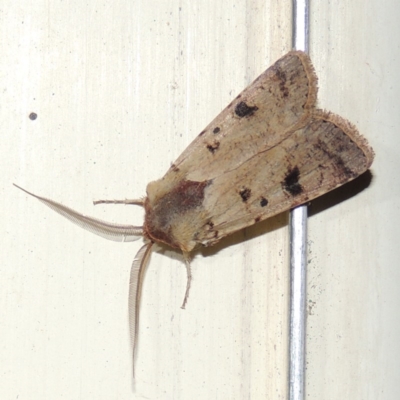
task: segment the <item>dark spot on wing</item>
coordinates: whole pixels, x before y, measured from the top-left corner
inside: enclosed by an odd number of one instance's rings
[[[267,206],[268,202],[268,200],[266,198],[262,197],[261,196],[260,205],[262,207],[263,207]]]
[[[348,139],[347,135],[343,135],[343,138],[348,142],[339,143],[337,140],[333,142],[333,147],[336,148],[337,153],[332,151],[328,148],[327,144],[320,140],[319,140],[315,146],[325,154],[329,160],[332,160],[334,168],[336,172],[339,176],[344,176],[348,179],[352,179],[358,176],[358,173],[351,170],[346,164],[343,159],[338,153],[348,151],[350,146],[355,146],[354,142]]]
[[[358,176],[358,174],[347,167],[345,163],[341,157],[337,155],[336,154],[334,158],[335,164],[335,169],[341,174],[345,175],[348,179],[352,179]]]
[[[212,153],[213,153],[219,148],[220,144],[220,142],[216,141],[212,144],[207,145],[207,149]]]
[[[259,217],[256,217],[254,221],[255,221],[255,223],[259,222],[261,219],[260,215]]]
[[[207,131],[203,130],[204,131],[200,132],[201,133],[197,136],[201,136],[205,134],[204,133]]]
[[[174,164],[172,164],[170,168],[173,172],[179,172],[179,168]]]
[[[289,193],[293,196],[299,195],[303,192],[303,188],[299,182],[300,172],[298,167],[297,166],[290,170],[289,170],[285,177],[284,181],[283,179],[282,185],[283,189]]]
[[[279,82],[279,88],[282,94],[282,97],[288,97],[289,95],[289,90],[286,85],[287,81],[287,77],[285,71],[279,66],[277,66],[273,69],[275,69],[275,73],[277,78]]]
[[[240,117],[241,118],[248,116],[250,116],[254,114],[254,112],[258,110],[258,107],[256,106],[252,106],[254,107],[249,106],[243,101],[236,105],[235,110],[236,115]]]
[[[213,133],[216,134],[220,132],[220,128],[219,127],[215,127],[217,128],[214,128]]]
[[[245,202],[250,198],[251,194],[251,190],[247,188],[243,188],[239,193],[241,197],[243,202]]]
[[[218,238],[219,232],[216,230],[214,230],[214,223],[212,221],[208,221],[205,225],[205,228],[208,232],[213,233],[213,238]]]
[[[281,82],[281,84],[285,84],[287,79],[286,74],[279,66],[275,71],[276,74],[278,78]]]

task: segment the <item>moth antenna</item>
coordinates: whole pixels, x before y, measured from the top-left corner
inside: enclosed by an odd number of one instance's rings
[[[135,355],[136,354],[139,319],[139,312],[141,291],[144,273],[145,268],[147,264],[153,242],[149,242],[142,246],[136,255],[132,265],[130,274],[128,307],[129,311],[129,319],[130,337],[132,349],[132,367],[133,379],[134,377]]]
[[[95,205],[102,204],[116,204],[135,205],[144,206],[145,200],[145,198],[140,198],[142,199],[135,199],[115,200],[99,200],[93,201],[94,206]]]
[[[183,256],[184,256],[187,274],[187,284],[184,299],[181,308],[184,310],[189,296],[189,294],[191,283],[192,278],[190,260],[190,254],[186,252],[183,252]]]
[[[81,214],[61,204],[46,198],[38,196],[30,192],[15,184],[13,185],[33,197],[34,197],[56,212],[63,216],[80,227],[106,239],[121,242],[127,242],[136,240],[143,236],[143,227],[137,226],[116,224],[107,222]]]

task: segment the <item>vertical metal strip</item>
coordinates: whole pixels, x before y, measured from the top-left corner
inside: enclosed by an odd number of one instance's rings
[[[289,384],[289,400],[304,400],[305,376],[305,344],[306,322],[306,301],[307,235],[307,206],[303,205],[294,209],[290,213],[289,229],[290,231],[290,317]],[[292,37],[294,49],[301,50],[308,52],[309,36],[309,0],[293,0],[293,28]]]
[[[309,49],[309,0],[293,0],[293,19],[292,28],[293,26],[292,35],[292,44],[293,48],[297,50],[301,50],[308,53]]]
[[[304,400],[305,371],[305,341],[306,319],[306,264],[307,260],[306,255],[307,225],[307,206],[300,206],[290,212],[290,324],[289,379],[289,400]]]

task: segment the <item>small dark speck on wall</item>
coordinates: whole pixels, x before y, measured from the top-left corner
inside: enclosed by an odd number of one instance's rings
[[[29,119],[33,121],[37,119],[37,114],[33,112],[29,114]]]

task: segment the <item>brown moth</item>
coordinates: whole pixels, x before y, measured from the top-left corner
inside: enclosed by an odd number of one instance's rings
[[[333,113],[316,109],[317,91],[317,78],[308,55],[299,51],[291,51],[276,62],[239,95],[207,126],[177,159],[161,179],[148,184],[146,198],[138,200],[110,201],[104,200],[95,203],[113,203],[136,204],[145,207],[145,218],[143,226],[122,225],[112,224],[82,215],[58,203],[22,190],[38,199],[54,210],[78,225],[100,236],[117,241],[131,241],[143,236],[146,243],[137,253],[131,269],[129,299],[131,336],[134,356],[138,324],[139,295],[143,272],[153,243],[160,242],[182,251],[187,267],[187,286],[182,308],[186,302],[191,281],[189,254],[198,246],[212,246],[227,235],[313,199],[357,177],[369,168],[375,155],[367,142],[350,122]]]

